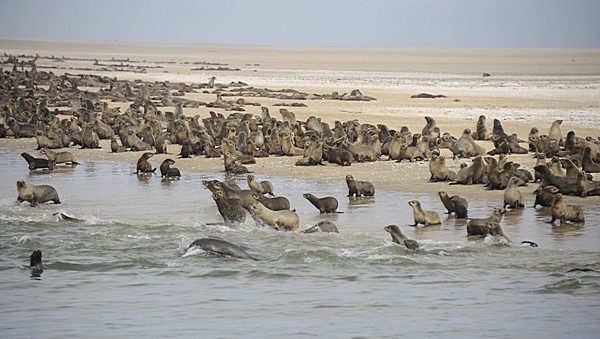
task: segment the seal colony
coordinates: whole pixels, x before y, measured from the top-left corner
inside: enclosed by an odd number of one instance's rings
[[[285,90],[261,90],[244,83],[217,84],[212,77],[209,83],[193,85],[121,80],[93,75],[56,75],[50,72],[38,71],[33,62],[31,71],[18,70],[15,57],[13,70],[2,73],[2,86],[12,90],[3,92],[0,123],[5,129],[0,135],[9,138],[34,138],[38,147],[57,149],[78,145],[85,151],[94,151],[110,140],[113,153],[144,151],[135,166],[135,172],[153,176],[156,169],[148,162],[153,155],[167,153],[167,144],[181,145],[180,157],[200,162],[199,158],[222,157],[226,173],[245,174],[264,157],[274,156],[302,158],[294,163],[299,166],[314,166],[321,165],[344,169],[360,163],[393,160],[390,165],[405,166],[407,162],[428,163],[432,182],[445,181],[460,185],[478,185],[491,189],[508,190],[504,197],[498,197],[498,206],[524,207],[523,193],[515,188],[533,181],[532,173],[507,158],[513,154],[526,154],[558,160],[536,166],[535,170],[541,179],[540,191],[551,185],[560,191],[551,201],[546,197],[543,205],[555,205],[554,211],[565,210],[557,199],[569,194],[583,197],[600,194],[598,182],[578,173],[576,179],[550,172],[562,159],[571,168],[592,172],[598,170],[600,143],[595,136],[577,136],[573,130],[563,139],[559,120],[553,126],[548,134],[542,134],[534,127],[528,138],[519,138],[516,133],[505,132],[500,119],[494,119],[492,133],[487,132],[485,116],[480,116],[475,126],[465,126],[462,135],[453,135],[438,125],[432,116],[425,117],[425,127],[416,133],[405,126],[396,129],[385,124],[361,123],[358,119],[328,122],[313,116],[302,122],[292,110],[279,109],[281,119],[271,116],[267,107],[258,102],[248,102],[245,97],[264,97],[285,100],[318,100],[371,101],[376,100],[354,89],[350,94],[317,95]],[[216,181],[204,181],[225,221],[242,222],[240,205],[258,222],[279,230],[297,231],[300,222],[297,214],[283,201],[276,210],[271,208],[264,194],[273,194],[275,188],[256,180],[257,173],[247,177],[250,189],[244,190]],[[373,199],[375,188],[371,180],[355,180],[353,174],[347,174],[348,197],[355,199]],[[28,200],[33,206],[42,200],[60,202],[47,188],[40,189],[24,182],[19,191],[19,201]],[[506,237],[498,221],[487,220],[467,227],[467,235]],[[436,211],[424,211],[416,199],[409,204],[413,209],[415,224],[433,225],[442,223]],[[552,214],[552,220],[584,222],[583,210],[570,209]],[[461,218],[466,217],[467,201],[450,197],[454,210],[448,208],[446,196],[442,201],[449,212]],[[337,200],[322,201],[313,196],[308,200],[323,213],[336,212]],[[30,169],[54,167],[51,160],[34,158],[24,151],[24,157]],[[185,93],[202,90],[215,96],[214,101],[205,103],[185,98]],[[451,152],[452,158],[465,163],[458,172],[450,171],[441,152]],[[205,117],[185,115],[184,108],[201,106],[214,109]],[[171,177],[181,173],[170,167],[175,161],[168,158],[161,166],[161,176]],[[131,103],[125,112],[109,106],[108,101]],[[474,140],[492,140],[494,147],[487,149]],[[79,87],[100,87],[98,91],[71,91]],[[261,114],[246,113],[252,106],[261,106]],[[16,82],[24,83],[25,89],[15,86]],[[523,148],[519,143],[528,143],[529,149]],[[237,100],[226,99],[236,96]]]

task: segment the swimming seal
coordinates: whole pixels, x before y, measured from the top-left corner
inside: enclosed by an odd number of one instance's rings
[[[288,210],[273,211],[260,204],[251,204],[243,201],[242,205],[252,216],[255,221],[265,224],[277,230],[283,230],[296,231],[299,225],[299,217],[295,212]]]
[[[389,225],[384,227],[384,230],[391,234],[391,238],[392,236],[392,241],[398,244],[403,245],[405,240],[409,239],[404,235],[402,233],[398,226],[394,225]]]
[[[483,227],[489,222],[499,223],[501,222],[506,211],[504,208],[495,208],[492,213],[490,217],[487,218],[473,219],[470,220],[467,225],[467,230],[468,234],[471,233],[470,228],[474,233],[477,228]]]
[[[35,207],[39,203],[44,203],[49,201],[53,201],[56,205],[61,203],[58,194],[55,188],[49,185],[35,185],[28,183],[23,180],[17,180],[17,188],[18,194],[17,201],[20,203],[26,201],[30,203],[30,206]]]
[[[333,213],[337,213],[338,202],[336,198],[330,196],[321,198],[318,198],[312,194],[306,193],[302,195],[306,199],[318,209],[319,209],[320,214]]]
[[[374,196],[375,192],[374,186],[370,182],[362,181],[356,181],[352,175],[346,175],[346,182],[349,190],[348,197],[357,196],[355,197],[366,196]]]
[[[42,254],[41,250],[34,250],[30,257],[30,266],[28,266],[32,269],[43,270],[46,268],[42,261]]]
[[[28,166],[30,170],[34,170],[40,168],[47,168],[51,170],[55,169],[54,168],[54,165],[50,160],[42,158],[36,158],[32,156],[28,153],[24,151],[21,155],[27,162],[29,166]]]
[[[339,233],[337,226],[332,222],[328,221],[322,221],[314,225],[307,229],[300,232],[301,233],[305,234],[318,232],[331,233]]]
[[[217,191],[212,194],[212,197],[217,205],[218,210],[220,214],[223,218],[225,222],[242,223],[246,221],[246,210],[242,206],[241,200],[236,198],[227,199],[222,191]]]
[[[188,249],[195,247],[199,247],[203,250],[211,253],[223,256],[228,256],[237,258],[242,259],[250,259],[256,261],[260,261],[260,260],[251,256],[245,251],[238,246],[234,244],[219,238],[202,238],[198,239],[191,243]]]
[[[499,235],[503,237],[510,243],[515,243],[511,239],[506,236],[502,228],[499,223],[493,222],[488,221],[480,225],[470,227],[467,224],[467,236],[478,236],[484,238],[490,235],[495,237]]]
[[[425,226],[441,224],[441,220],[439,214],[433,211],[424,211],[421,206],[420,202],[417,200],[412,200],[407,203],[413,208],[413,213],[415,224],[409,226],[417,226],[418,224],[422,224]]]

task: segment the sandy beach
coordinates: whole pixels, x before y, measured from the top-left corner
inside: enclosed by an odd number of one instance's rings
[[[597,99],[600,88],[600,49],[426,49],[338,48],[159,44],[112,42],[25,40],[2,38],[0,42],[6,55],[40,55],[39,69],[61,74],[93,74],[130,80],[182,82],[188,84],[202,83],[214,75],[221,84],[242,81],[250,86],[277,90],[289,88],[308,93],[329,94],[333,92],[348,93],[355,89],[378,100],[364,102],[324,100],[302,101],[307,107],[290,107],[299,121],[315,115],[331,125],[356,119],[361,123],[385,124],[394,130],[406,125],[413,133],[419,133],[425,124],[425,116],[433,117],[442,131],[458,137],[466,127],[474,130],[479,115],[486,115],[490,131],[493,119],[499,119],[508,133],[515,133],[525,140],[531,128],[536,127],[545,135],[554,120],[561,119],[563,135],[574,130],[576,135],[598,137],[600,133],[600,104]],[[342,180],[348,174],[396,190],[436,192],[446,184],[427,184],[429,175],[427,162],[401,163],[382,161],[371,163],[357,163],[347,168],[329,164],[315,167],[294,167],[298,157],[271,157],[249,166],[252,172],[267,175],[287,175],[305,179]],[[134,165],[140,153],[109,154],[108,141],[103,141],[103,148],[96,150],[69,149],[78,157],[127,162]],[[218,159],[177,159],[177,167],[184,171],[223,172],[223,161]],[[202,106],[198,108],[183,108],[186,116],[208,117],[211,110],[228,115],[226,111]],[[283,100],[265,98],[245,98],[271,108],[272,116],[281,118],[275,105]],[[35,148],[35,139],[17,140],[1,139],[0,145]],[[511,155],[510,159],[531,170],[535,164],[534,156],[530,155]],[[186,99],[210,102],[215,100],[215,95],[197,91],[186,95]],[[167,157],[174,157],[179,151],[179,145],[169,145],[169,155],[158,155],[152,159],[157,165]],[[469,194],[491,195],[498,192],[487,192],[478,186],[461,186]],[[410,97],[422,92],[445,95],[445,98],[417,99]],[[220,66],[237,70],[193,70],[201,63],[213,68]],[[245,106],[246,112],[260,116],[260,106]],[[130,103],[110,103],[110,108],[120,106],[123,113]],[[479,141],[488,151],[494,148],[491,142]],[[451,170],[459,170],[460,161],[450,163]],[[450,150],[442,149],[442,155],[451,156]],[[79,88],[92,92],[99,88]],[[94,65],[93,60],[101,60],[100,65]],[[105,67],[120,64],[124,67]],[[49,56],[59,59],[43,59]]]

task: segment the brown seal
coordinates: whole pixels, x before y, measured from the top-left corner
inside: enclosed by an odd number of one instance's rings
[[[444,191],[442,190],[438,192],[438,195],[445,208],[448,210],[447,214],[450,214],[455,212],[455,205],[454,200],[451,199],[456,197],[456,200],[459,200],[466,207],[464,208],[468,208],[468,203],[466,199],[462,198],[457,195],[450,196]]]
[[[267,194],[267,193],[272,196],[274,195],[273,190],[273,184],[269,181],[262,181],[260,182],[255,179],[254,175],[248,173],[247,178],[247,182],[250,189],[260,194]]]
[[[384,230],[390,233],[391,237],[392,237],[392,241],[398,244],[403,245],[404,241],[408,239],[405,235],[403,235],[399,227],[395,225],[389,225],[384,227]]]
[[[567,221],[570,221],[579,223],[583,223],[585,220],[583,209],[579,206],[567,205],[564,202],[563,194],[557,193],[551,207],[552,217],[548,223],[554,223],[555,220],[559,219],[562,224],[566,224]]]
[[[94,132],[92,124],[85,124],[84,129],[82,136],[82,148],[100,148],[100,140],[98,134]]]
[[[582,197],[600,195],[600,181],[589,181],[588,174],[582,171],[580,171],[577,176],[577,182],[578,194]]]
[[[551,185],[543,188],[537,191],[536,198],[534,203],[533,208],[536,208],[538,204],[544,207],[550,207],[552,204],[554,200],[556,194],[559,193],[559,189],[556,187]]]
[[[475,184],[479,184],[483,183],[484,168],[483,163],[481,156],[478,156],[473,159],[471,166],[467,167],[464,171],[461,169],[462,174],[457,174],[456,181],[450,184],[464,184],[468,185]]]
[[[49,161],[55,164],[68,163],[72,163],[70,164],[75,165],[79,164],[75,159],[73,154],[69,152],[66,151],[62,152],[58,152],[58,153],[51,150],[43,149],[39,153],[46,155]]]
[[[138,160],[136,166],[136,174],[143,173],[151,173],[153,172],[157,169],[152,167],[148,160],[150,158],[154,155],[150,152],[146,152],[142,154],[142,155]]]
[[[122,146],[118,144],[117,138],[118,137],[114,136],[112,137],[111,138],[111,151],[114,153],[124,152],[126,151],[125,147]]]
[[[370,182],[362,181],[356,181],[352,175],[346,175],[346,182],[349,190],[348,197],[357,196],[357,197],[364,196],[374,196],[375,190],[374,186]]]
[[[285,230],[296,231],[299,225],[299,218],[297,214],[290,210],[286,210],[274,211],[267,208],[261,204],[251,204],[243,201],[242,205],[252,216],[255,221],[265,224],[277,230]]]
[[[17,188],[18,194],[17,201],[20,203],[26,201],[30,203],[30,206],[35,207],[39,203],[44,203],[49,201],[53,201],[56,205],[61,203],[58,194],[55,188],[49,185],[35,185],[28,183],[23,180],[17,180]]]
[[[223,191],[217,191],[212,194],[212,196],[217,206],[220,215],[224,218],[224,222],[234,222],[241,223],[245,222],[246,218],[246,210],[242,206],[241,200],[235,198],[229,199],[225,198]]]
[[[167,158],[161,163],[160,167],[161,177],[167,178],[176,177],[181,177],[181,174],[178,168],[173,167],[169,167],[176,162],[175,161],[169,158]]]
[[[337,164],[343,166],[349,166],[353,163],[354,159],[352,153],[346,150],[337,147],[333,147],[323,144],[322,148],[323,152],[323,157],[330,163]]]
[[[290,203],[288,199],[282,196],[269,198],[261,194],[252,194],[253,198],[268,208],[275,211],[282,210],[290,210]]]
[[[455,217],[459,219],[464,219],[468,218],[468,203],[466,199],[462,198],[457,195],[454,195],[449,199],[453,202],[455,211]]]
[[[467,225],[467,232],[470,233],[469,228],[476,229],[485,226],[488,222],[499,223],[502,221],[503,217],[506,212],[506,209],[502,208],[495,208],[492,213],[490,217],[487,218],[473,219],[470,220]]]
[[[303,197],[313,204],[320,212],[320,214],[331,213],[337,213],[338,202],[336,198],[330,196],[321,198],[318,198],[312,194],[308,193],[304,193]]]
[[[509,243],[513,243],[511,239],[507,237],[499,223],[488,221],[478,225],[470,225],[472,226],[467,225],[467,236],[477,236],[485,238],[489,235],[495,236],[501,236],[505,238]]]
[[[418,224],[422,224],[425,226],[441,224],[441,220],[439,214],[434,211],[427,211],[423,210],[419,201],[417,200],[412,200],[407,203],[413,208],[413,213],[415,224],[409,226],[417,226]]]
[[[586,147],[583,151],[582,156],[582,170],[588,173],[600,173],[600,164],[595,162],[591,155],[591,149],[590,147]]]
[[[445,161],[445,157],[441,156],[433,155],[430,160],[429,165],[429,169],[431,174],[430,181],[433,182],[453,180],[456,179],[456,174],[450,171],[447,166]]]
[[[504,192],[504,204],[503,208],[509,206],[514,209],[520,208],[524,208],[524,200],[521,192],[517,189],[519,181],[519,178],[515,177],[511,177],[507,186]]]
[[[564,144],[563,142],[561,129],[560,126],[562,124],[563,120],[555,120],[552,124],[550,130],[548,134],[548,138],[557,140],[561,146]]]
[[[24,151],[21,155],[27,162],[29,166],[28,166],[30,170],[34,170],[40,168],[47,168],[51,170],[55,169],[54,168],[54,165],[50,160],[42,158],[36,158],[32,156],[28,153]]]
[[[305,234],[318,232],[331,233],[339,233],[337,226],[332,222],[328,221],[322,221],[314,225],[307,229],[300,232],[301,233]]]
[[[485,125],[486,119],[485,115],[480,115],[476,124],[476,133],[475,135],[477,140],[488,140],[489,138],[487,134],[487,129]]]
[[[544,187],[548,185],[552,185],[558,188],[562,194],[578,194],[579,190],[577,186],[577,178],[569,178],[557,176],[551,173],[550,169],[546,166],[540,165],[534,167],[534,170],[540,173],[542,177],[542,184]]]
[[[204,180],[203,184],[213,193],[217,191],[223,191],[225,198],[231,199],[234,198],[240,199],[242,202],[246,202],[252,204],[257,201],[253,198],[253,194],[257,194],[253,191],[248,189],[246,190],[242,190],[238,188],[234,188],[222,182],[215,180]]]

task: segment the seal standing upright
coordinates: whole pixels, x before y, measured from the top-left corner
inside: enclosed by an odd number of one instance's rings
[[[362,195],[367,196],[374,196],[375,192],[375,188],[370,182],[362,181],[356,181],[352,175],[346,175],[346,182],[349,190],[348,197],[356,196],[359,197]]]
[[[338,202],[336,198],[330,196],[328,197],[318,198],[312,194],[308,193],[304,193],[303,197],[313,204],[320,212],[320,214],[329,213],[337,213]]]
[[[441,220],[438,213],[433,211],[424,211],[421,206],[420,202],[417,200],[412,200],[407,203],[413,208],[413,213],[415,224],[410,226],[416,226],[420,223],[426,226],[433,225],[441,224]]]

